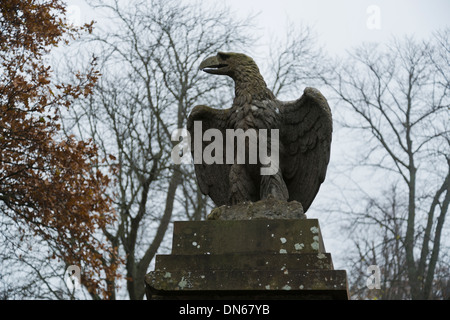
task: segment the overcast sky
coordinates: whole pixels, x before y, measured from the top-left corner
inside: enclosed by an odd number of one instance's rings
[[[284,32],[285,23],[287,19],[297,24],[305,24],[314,28],[317,34],[320,43],[324,45],[331,53],[342,53],[351,47],[359,44],[363,41],[371,41],[384,42],[394,35],[414,34],[421,38],[428,37],[433,31],[450,25],[450,0],[444,0],[317,0],[313,1],[307,0],[219,0],[228,4],[238,14],[244,16],[250,13],[261,12],[256,21],[260,27],[264,29],[267,37],[272,33],[282,36]]]
[[[421,38],[427,37],[434,31],[450,25],[450,0],[313,0],[203,0],[210,4],[215,1],[219,4],[228,4],[241,18],[253,13],[259,13],[256,22],[263,35],[261,41],[268,43],[270,36],[284,36],[287,19],[298,25],[303,24],[312,27],[317,34],[319,42],[332,54],[337,53],[339,54],[363,41],[373,41],[382,42],[386,41],[393,35],[398,35],[414,34]],[[84,0],[65,0],[68,4],[68,16],[80,22],[86,22],[98,18],[86,4]]]

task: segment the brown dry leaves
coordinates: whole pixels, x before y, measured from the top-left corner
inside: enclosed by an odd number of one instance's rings
[[[65,8],[61,0],[2,0],[0,7],[0,198],[1,212],[20,224],[27,226],[29,231],[50,242],[54,251],[51,257],[61,259],[67,264],[83,265],[83,283],[93,295],[108,298],[110,288],[105,284],[117,277],[117,268],[120,260],[117,256],[117,248],[108,247],[94,238],[95,231],[105,228],[115,220],[110,200],[104,194],[110,182],[109,177],[98,169],[99,160],[96,148],[91,141],[77,141],[73,136],[62,137],[57,109],[62,106],[69,107],[74,98],[89,95],[99,75],[94,59],[87,73],[76,75],[77,84],[54,83],[51,76],[51,68],[45,64],[43,57],[61,42],[67,42],[83,31],[91,31],[92,24],[77,28],[68,25],[64,20]]]

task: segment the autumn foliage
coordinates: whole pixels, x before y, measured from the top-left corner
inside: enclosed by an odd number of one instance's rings
[[[77,27],[69,25],[65,20],[65,7],[61,0],[2,0],[0,4],[0,193],[0,214],[7,216],[16,222],[21,232],[30,234],[49,243],[53,251],[48,258],[58,259],[68,265],[79,265],[82,270],[82,282],[93,297],[108,298],[108,284],[116,275],[117,268],[116,249],[109,247],[94,238],[96,230],[105,228],[115,221],[110,200],[105,197],[105,190],[110,182],[108,175],[99,170],[100,162],[95,145],[90,141],[80,141],[62,132],[58,115],[60,108],[69,108],[74,99],[89,95],[99,75],[93,62],[90,69],[75,76],[76,82],[71,84],[56,83],[52,77],[52,70],[45,59],[53,48],[68,42],[82,32],[90,32],[92,25]]]

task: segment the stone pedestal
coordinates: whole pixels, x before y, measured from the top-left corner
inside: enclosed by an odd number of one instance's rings
[[[216,220],[189,222],[175,222],[172,249],[172,255],[156,255],[155,270],[146,275],[146,293],[148,299],[323,299],[348,299],[348,290],[346,270],[334,270],[330,254],[325,251],[318,220],[314,219],[284,219],[262,220]]]

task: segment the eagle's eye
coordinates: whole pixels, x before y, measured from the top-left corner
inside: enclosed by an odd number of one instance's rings
[[[224,61],[230,58],[231,56],[229,54],[221,52],[218,52],[218,55],[220,59]]]

